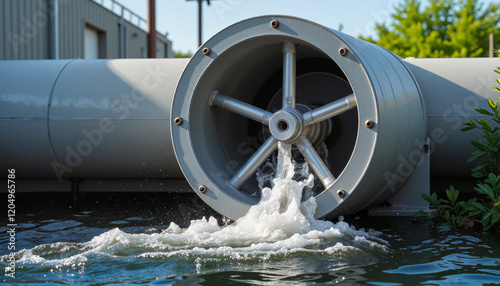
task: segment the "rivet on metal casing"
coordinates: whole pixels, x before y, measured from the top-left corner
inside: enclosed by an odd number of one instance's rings
[[[183,123],[183,119],[180,117],[178,117],[174,119],[174,123],[177,125],[182,125]]]
[[[207,56],[210,55],[211,51],[209,48],[205,47],[204,49],[203,47],[202,53]]]
[[[340,48],[338,52],[339,52],[340,55],[344,57],[347,56],[348,52],[348,49],[344,47]]]
[[[277,20],[273,20],[270,22],[270,26],[275,29],[279,27],[279,21]]]
[[[342,189],[340,189],[337,191],[337,195],[341,198],[344,198],[346,194],[346,191]]]
[[[370,129],[372,129],[375,125],[374,121],[372,120],[368,120],[365,122],[365,126]]]
[[[200,185],[198,189],[200,193],[205,194],[207,191],[207,187],[204,185]]]

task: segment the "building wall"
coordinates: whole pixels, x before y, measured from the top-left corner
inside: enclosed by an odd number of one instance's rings
[[[143,58],[147,57],[147,34],[141,29],[134,25],[126,25],[126,31],[128,47],[127,56],[131,58]]]
[[[59,45],[60,49],[60,58],[63,59],[79,57],[84,59],[84,39],[83,32],[86,26],[97,30],[99,34],[103,34],[99,44],[104,46],[104,52],[98,57],[103,58],[119,58],[119,40],[118,25],[119,17],[107,9],[92,1],[80,1],[62,1],[59,5],[59,29],[60,41]]]
[[[1,0],[0,5],[0,59],[41,59],[48,58],[48,25],[50,14],[47,10],[47,0]]]
[[[97,31],[99,36],[99,58],[141,58],[147,56],[147,35],[145,31],[123,19],[111,11],[91,0],[58,0],[59,48],[59,59],[78,58],[84,58],[84,34],[86,28]],[[54,16],[54,12],[49,9],[48,0],[0,0],[0,59],[49,59],[49,20]],[[158,56],[172,53],[171,48],[171,42],[158,34]],[[125,40],[126,46],[120,46],[120,39],[124,34]],[[166,43],[169,47],[170,51],[163,52]],[[125,29],[124,33],[120,33],[120,29]]]

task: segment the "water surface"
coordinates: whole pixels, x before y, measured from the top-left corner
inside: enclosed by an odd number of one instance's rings
[[[79,214],[73,214],[69,196],[45,194],[33,195],[37,200],[51,198],[46,203],[36,206],[32,203],[24,203],[24,215],[18,215],[19,225],[16,246],[20,251],[16,254],[18,259],[15,279],[3,276],[0,281],[11,283],[35,283],[56,282],[62,284],[90,284],[95,285],[151,283],[161,285],[221,285],[232,282],[236,285],[300,285],[315,284],[370,285],[493,285],[500,283],[500,239],[498,234],[480,233],[464,233],[451,229],[431,229],[411,222],[410,218],[348,217],[344,221],[356,225],[356,230],[371,229],[372,237],[365,237],[366,241],[351,234],[335,237],[321,245],[311,245],[295,249],[274,247],[273,251],[249,252],[225,252],[223,247],[212,248],[205,246],[195,250],[192,246],[174,253],[161,241],[162,232],[174,221],[186,229],[190,220],[200,219],[204,215],[217,215],[203,205],[195,195],[143,194],[88,194]],[[6,228],[2,227],[0,255],[8,254]],[[6,265],[6,259],[4,255],[0,263],[3,269]],[[217,217],[220,225],[224,223],[222,217]],[[30,200],[27,195],[18,200]],[[336,248],[337,242],[343,245]]]
[[[194,194],[139,193],[133,194],[87,194],[78,208],[69,204],[69,194],[18,194],[16,210],[16,249],[11,256],[7,247],[9,227],[1,226],[0,266],[9,267],[10,256],[15,258],[15,278],[4,276],[0,281],[8,283],[47,283],[93,285],[155,284],[164,285],[324,285],[340,283],[344,285],[489,285],[500,284],[500,240],[498,234],[487,233],[461,232],[454,229],[428,228],[412,222],[411,218],[396,218],[370,217],[360,214],[334,222],[314,219],[315,197],[302,198],[302,189],[313,184],[314,178],[308,175],[307,168],[281,162],[271,188],[263,188],[261,203],[251,209],[245,217],[232,223],[212,211]],[[300,182],[292,179],[296,172],[302,172]]]

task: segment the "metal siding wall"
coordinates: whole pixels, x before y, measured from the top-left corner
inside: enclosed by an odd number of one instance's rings
[[[66,27],[63,26],[63,23],[66,23],[67,14],[66,10],[68,10],[66,6],[59,3],[58,7],[59,17],[58,21],[59,31],[59,41],[60,39],[59,48],[59,58],[61,59],[65,58],[62,56],[66,54],[66,52],[67,46],[63,44],[66,36]]]
[[[2,15],[6,15],[5,10],[6,2],[8,1],[0,1],[0,16],[1,14],[0,21],[0,39],[2,39],[2,41],[0,44],[0,60],[4,59],[6,58],[5,51],[6,43],[4,42],[7,42],[6,36],[5,25],[5,21],[7,17]]]
[[[80,1],[66,1],[59,4],[59,23],[60,55],[60,59],[67,59],[83,57],[83,49],[78,49],[78,43],[76,42],[78,37],[83,37],[83,29],[81,32],[76,30],[75,23],[79,20],[75,13],[75,3]]]
[[[13,19],[13,27],[15,27],[15,33],[21,37],[23,37],[24,36],[27,40],[27,29],[23,29],[22,20],[25,15],[23,14],[22,7],[22,2],[23,0],[19,1],[19,0],[15,2],[13,7],[15,10],[16,19]],[[24,56],[25,50],[25,45],[24,43],[20,43],[17,47],[18,47],[16,58],[16,59],[23,58],[28,58]],[[23,32],[24,30],[25,34],[23,36]]]
[[[14,59],[13,54],[14,54],[14,50],[12,48],[12,44],[10,40],[9,39],[9,34],[12,33],[16,33],[16,32],[13,27],[13,17],[14,19],[13,10],[13,0],[10,1],[8,0],[6,1],[5,2],[5,9],[6,7],[5,14],[5,39],[6,39],[4,43],[6,45],[6,49],[5,51],[6,55],[6,59]]]
[[[165,58],[172,57],[173,57],[172,46],[172,42],[167,39],[166,39],[158,34],[157,41],[157,56],[158,58],[162,57],[161,58],[167,57]]]
[[[142,50],[147,48],[147,36],[145,32],[141,29],[133,25],[128,22],[125,22],[127,26],[127,32],[128,58],[143,58]],[[135,37],[133,36],[135,33]]]
[[[159,58],[164,58],[165,56],[165,43],[162,39],[158,37],[156,43],[156,48],[157,46],[156,53],[156,57]]]
[[[106,58],[119,58],[119,45],[118,47],[119,38],[118,29],[119,17],[112,12],[99,5],[91,0],[81,1],[68,1],[64,8],[60,6],[61,15],[60,20],[61,39],[65,39],[61,41],[61,58],[74,58],[78,57],[82,58],[84,53],[84,47],[83,36],[85,25],[87,24],[100,30],[105,33]]]
[[[50,14],[47,0],[0,0],[0,49],[0,59],[47,59],[49,55],[49,20]],[[118,25],[120,21],[120,17],[112,12],[91,0],[59,0],[59,59],[82,58],[84,53],[84,30],[86,23],[105,32],[106,58],[119,58],[119,32]],[[147,33],[128,21],[124,21],[127,35],[126,49],[128,58],[140,58],[144,56],[143,52],[147,47]],[[15,44],[16,37],[19,42]]]
[[[59,3],[58,6],[59,17],[58,22],[59,30],[58,34],[59,38],[59,58],[62,59],[64,54],[66,54],[66,50],[65,52],[66,47],[63,43],[65,38],[65,27],[62,26],[63,23],[66,23],[66,15],[65,11],[66,11],[65,7]]]
[[[0,22],[0,37],[2,41],[0,44],[0,59],[44,59],[48,57],[48,20],[50,16],[47,12],[47,1],[43,0],[2,0],[0,5],[1,9],[0,13],[1,17]]]

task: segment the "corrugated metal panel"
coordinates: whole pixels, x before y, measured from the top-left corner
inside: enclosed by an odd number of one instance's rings
[[[11,31],[11,24],[10,22],[12,17],[11,16],[11,2],[13,1],[5,1],[4,4],[5,9],[3,15],[2,13],[2,18],[3,18],[5,34],[2,35],[2,39],[5,39],[2,44],[3,46],[4,44],[5,50],[4,48],[5,59],[9,59],[11,56],[11,52],[10,45],[8,37],[8,32]]]
[[[4,41],[4,45],[6,45],[6,59],[14,59],[13,54],[14,52],[12,48],[12,41],[10,36],[10,32],[11,33],[15,34],[16,32],[12,26],[13,16],[13,0],[10,1],[8,0],[5,3],[6,10],[5,11],[5,15],[3,15],[5,19],[5,24],[6,34],[5,32],[6,40]]]
[[[134,25],[130,24],[131,23],[126,22],[127,28],[127,32],[128,58],[142,58],[146,56],[144,53],[147,48],[147,36],[145,32]]]
[[[1,0],[0,38],[3,40],[0,43],[0,59],[35,59],[46,58],[48,55],[48,34],[47,32],[49,15],[46,6],[46,1],[40,0]]]
[[[5,34],[6,36],[5,29],[5,22],[4,24],[6,17],[2,15],[6,15],[5,10],[6,1],[0,1],[0,38],[2,42],[0,44],[0,60],[6,58],[5,52],[5,48],[6,44],[5,45],[6,39]]]
[[[59,3],[59,22],[60,52],[59,59],[79,58],[83,57],[83,47],[81,48],[78,47],[78,38],[83,36],[83,29],[77,30],[76,26],[76,22],[81,21],[77,15],[78,12],[75,4],[81,1],[65,1]]]
[[[47,59],[49,55],[49,19],[51,12],[48,8],[48,0],[0,0],[0,59]],[[120,39],[119,30],[120,16],[107,9],[91,0],[59,0],[59,58],[63,59],[74,58],[82,58],[84,54],[84,30],[86,25],[90,25],[101,32],[106,58],[118,58],[120,54]],[[147,36],[145,31],[125,20],[120,20],[126,28],[126,58],[138,58],[145,57],[147,45]],[[160,38],[158,42],[164,42]]]
[[[60,3],[60,10],[64,17],[60,17],[61,51],[60,58],[68,58],[83,57],[84,51],[83,35],[86,24],[98,30],[104,36],[100,44],[105,45],[105,57],[110,58],[116,58],[119,56],[118,39],[118,24],[119,18],[115,14],[92,1],[71,1],[64,3],[64,9]]]

